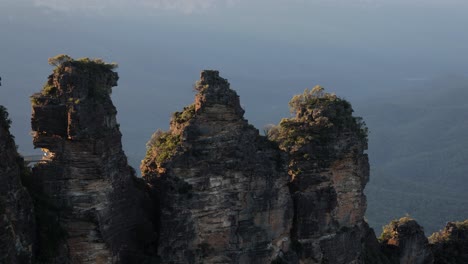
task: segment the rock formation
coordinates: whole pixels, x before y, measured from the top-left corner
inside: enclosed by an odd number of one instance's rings
[[[23,158],[17,153],[17,149],[13,137],[9,132],[10,122],[6,109],[0,105],[0,217],[0,263],[9,263],[13,264],[22,263],[31,263],[33,256],[33,246],[35,231],[35,220],[33,212],[33,206],[31,198],[21,183],[21,177],[26,177],[28,172],[24,165]]]
[[[278,126],[270,129],[269,137],[278,142],[283,150],[289,153],[289,173],[291,177],[290,191],[294,201],[294,222],[291,236],[295,244],[301,263],[358,263],[362,258],[363,242],[368,232],[368,227],[364,220],[364,216],[366,208],[366,200],[363,190],[369,179],[369,165],[367,156],[364,152],[367,148],[367,130],[364,124],[359,119],[352,116],[353,110],[348,102],[332,94],[324,93],[323,88],[318,86],[311,91],[307,90],[303,94],[295,96],[290,103],[291,109],[295,117],[282,120]]]
[[[404,217],[400,219],[392,221],[389,225],[385,226],[381,238],[382,242],[387,249],[386,251],[393,255],[397,256],[400,264],[430,264],[434,263],[433,251],[432,252],[427,239],[421,226],[414,220],[408,217]]]
[[[114,65],[98,60],[83,59],[74,60],[67,56],[61,55],[49,61],[57,66],[40,93],[34,94],[31,99],[33,104],[32,127],[34,134],[33,144],[44,151],[44,159],[32,169],[36,188],[44,202],[38,215],[39,239],[39,260],[49,263],[142,263],[146,254],[151,254],[151,248],[157,237],[149,217],[142,208],[151,206],[145,184],[136,178],[134,170],[129,166],[121,145],[121,135],[116,119],[116,110],[109,96],[112,87],[116,85],[118,74],[112,71]]]
[[[244,119],[237,94],[217,71],[203,71],[196,87],[195,103],[173,114],[168,132],[157,131],[148,143],[147,154],[141,165],[144,180],[136,178],[122,150],[121,135],[110,93],[118,78],[114,65],[98,60],[83,59],[75,60],[63,54],[48,60],[56,67],[41,92],[32,96],[34,146],[43,150],[44,156],[30,174],[18,152],[8,127],[10,123],[5,109],[0,106],[0,263],[188,263],[395,264],[468,263],[468,221],[448,223],[444,230],[432,235],[429,243],[421,227],[409,217],[396,220],[385,227],[379,242],[364,219],[366,200],[363,191],[369,179],[369,165],[367,155],[367,128],[360,118],[353,117],[351,104],[335,95],[326,93],[318,86],[292,98],[290,105],[295,117],[283,119],[278,126],[272,126],[265,138]]]
[[[238,95],[229,88],[229,83],[218,75],[218,71],[203,71],[196,85],[197,93],[194,104],[175,114],[171,121],[170,132],[156,132],[149,144],[147,157],[142,161],[142,171],[144,176],[156,190],[160,207],[161,218],[161,238],[159,244],[159,253],[163,263],[268,263],[279,260],[290,248],[289,232],[291,227],[292,213],[292,205],[287,184],[289,179],[287,174],[283,156],[274,145],[263,136],[243,118],[244,110],[240,107]]]
[[[442,230],[433,234],[429,239],[434,253],[435,264],[457,264],[468,263],[468,219],[463,222],[451,222],[447,223],[446,227]]]

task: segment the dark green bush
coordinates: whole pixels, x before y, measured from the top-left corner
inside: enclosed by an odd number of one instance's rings
[[[155,162],[159,166],[173,156],[176,152],[177,148],[180,144],[180,135],[174,135],[170,132],[164,132],[158,129],[152,136],[147,145],[147,151],[145,159],[147,161],[154,158]]]
[[[184,107],[183,111],[181,112],[177,112],[173,113],[172,117],[174,122],[179,123],[179,124],[184,123],[191,119],[195,114],[195,104],[191,104],[191,105]]]
[[[11,125],[11,120],[9,119],[9,115],[7,109],[3,106],[0,105],[0,120],[1,124],[5,124],[6,128],[9,129]]]
[[[367,142],[368,130],[365,123],[361,118],[352,116],[353,110],[350,103],[345,100],[340,98],[333,94],[325,93],[323,87],[317,86],[310,90],[306,89],[303,94],[295,95],[289,103],[291,113],[295,115],[293,118],[286,118],[282,119],[278,126],[270,127],[267,133],[268,138],[279,143],[280,147],[288,151],[294,151],[306,144],[315,140],[319,140],[325,142],[334,133],[340,133],[346,131],[354,131],[360,139]]]

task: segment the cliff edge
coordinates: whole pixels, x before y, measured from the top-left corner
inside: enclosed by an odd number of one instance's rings
[[[113,70],[116,65],[106,63],[98,59],[91,60],[87,58],[75,60],[65,55],[60,55],[49,60],[50,64],[56,66],[42,90],[31,97],[33,111],[31,120],[34,137],[33,142],[35,147],[43,149],[44,159],[33,168],[33,175],[37,191],[41,193],[46,202],[40,216],[38,227],[42,235],[39,239],[40,260],[50,263],[141,263],[151,252],[151,247],[155,242],[157,235],[150,219],[143,208],[151,205],[145,184],[136,178],[134,170],[129,166],[121,144],[121,135],[116,119],[117,112],[110,98],[111,88],[117,84],[118,76]],[[52,225],[55,231],[50,231]]]

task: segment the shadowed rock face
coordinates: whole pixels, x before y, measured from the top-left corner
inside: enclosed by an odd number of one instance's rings
[[[387,252],[392,252],[394,256],[398,256],[400,264],[430,264],[434,263],[434,258],[426,236],[425,237],[423,229],[415,220],[405,217],[398,220],[394,220],[388,225],[384,227],[384,231],[382,236],[383,242],[382,240],[383,245],[387,248]]]
[[[352,115],[352,109],[349,103],[331,94],[323,94],[323,88],[317,87],[312,91],[307,91],[302,95],[295,96],[289,103],[296,117],[281,120],[280,124],[269,131],[269,137],[278,142],[283,150],[289,153],[289,173],[291,177],[290,189],[294,204],[294,221],[291,236],[301,263],[360,263],[362,256],[363,242],[369,231],[364,219],[366,207],[366,200],[363,190],[369,178],[369,165],[367,156],[364,152],[367,148],[364,129]]]
[[[361,239],[367,226],[364,222],[364,217],[366,206],[366,201],[363,192],[369,176],[369,171],[367,155],[363,153],[365,147],[357,137],[350,132],[331,134],[332,140],[324,144],[316,142],[312,142],[301,149],[300,156],[295,153],[291,153],[291,165],[301,172],[291,181],[291,191],[295,205],[294,228],[292,235],[302,246],[300,256],[305,262],[326,261],[333,263],[352,263],[360,258],[361,252]],[[304,153],[309,154],[308,158],[304,159]]]
[[[41,237],[39,244],[42,259],[50,262],[67,263],[139,263],[143,261],[145,253],[151,253],[151,245],[158,239],[149,218],[144,212],[143,206],[151,206],[151,202],[145,191],[146,185],[135,177],[134,170],[129,166],[121,145],[121,136],[116,119],[116,112],[109,95],[118,78],[117,74],[100,62],[89,61],[85,62],[69,61],[60,65],[54,70],[42,92],[33,96],[32,128],[34,133],[34,147],[43,149],[45,153],[44,160],[34,167],[33,172],[36,188],[45,202],[41,212],[38,212]],[[51,224],[56,232],[49,233]]]
[[[244,110],[240,107],[238,95],[229,88],[229,83],[218,75],[218,71],[203,71],[196,87],[197,93],[194,105],[187,107],[184,112],[174,114],[168,134],[173,138],[178,138],[176,150],[167,160],[157,158],[164,154],[163,150],[149,151],[147,157],[142,164],[143,175],[156,189],[161,209],[161,238],[159,242],[159,253],[164,263],[269,263],[289,250],[289,233],[292,217],[292,204],[287,185],[288,176],[283,162],[284,158],[275,145],[259,135],[258,130],[252,127],[243,117]],[[156,145],[161,143],[161,139],[152,143]]]
[[[468,263],[468,219],[463,222],[448,222],[444,229],[438,232],[433,234],[429,239],[434,253],[435,264],[457,264]]]
[[[13,137],[9,131],[9,126],[10,122],[5,108],[0,105],[0,217],[0,263],[31,263],[33,256],[33,246],[35,231],[35,225],[32,200],[26,190],[21,183],[20,175],[28,172],[24,169],[23,159],[17,152],[16,146]]]

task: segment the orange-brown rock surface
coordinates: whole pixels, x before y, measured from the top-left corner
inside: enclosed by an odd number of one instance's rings
[[[240,106],[238,97],[235,91],[231,90],[227,81],[219,76],[218,71],[204,71],[196,85],[197,94],[194,105],[187,107],[183,112],[175,113],[171,121],[171,129],[167,132],[157,132],[149,143],[148,155],[141,165],[144,176],[154,187],[158,195],[161,217],[160,228],[159,253],[163,263],[270,263],[290,250],[290,238],[289,233],[292,221],[292,205],[287,184],[289,180],[286,170],[283,154],[243,118],[244,111]]]

